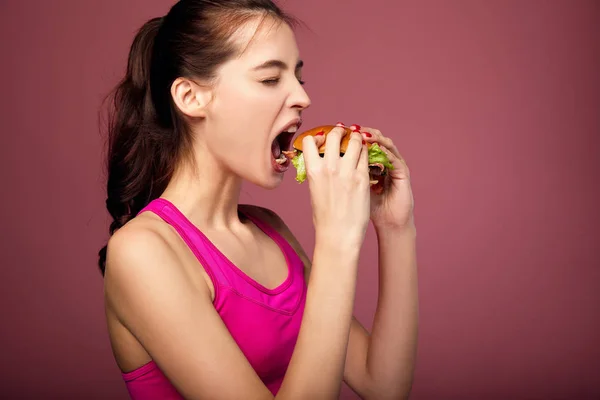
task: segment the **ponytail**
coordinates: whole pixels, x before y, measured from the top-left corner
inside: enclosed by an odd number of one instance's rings
[[[113,220],[109,228],[110,235],[127,223],[152,200],[161,194],[172,173],[172,168],[177,152],[169,144],[173,143],[173,128],[159,123],[151,92],[151,70],[155,40],[162,23],[162,18],[153,18],[143,25],[136,35],[130,50],[126,74],[124,78],[115,89],[111,97],[111,106],[108,129],[108,160],[107,169],[108,173],[106,207]],[[107,245],[99,251],[99,267],[103,275],[105,271]]]

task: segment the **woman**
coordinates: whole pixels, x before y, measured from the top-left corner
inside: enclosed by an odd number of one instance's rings
[[[306,137],[303,142],[317,244],[311,261],[283,221],[272,211],[255,206],[237,204],[243,179],[270,190],[280,185],[285,167],[273,161],[281,131],[295,131],[310,101],[301,84],[302,64],[291,27],[294,21],[268,0],[181,0],[164,17],[149,20],[138,33],[131,47],[126,76],[116,89],[109,138],[107,208],[114,219],[108,245],[100,251],[100,267],[104,275],[107,320],[114,356],[133,399],[189,398],[194,399],[338,399],[342,379],[364,399],[407,398],[411,386],[415,357],[417,322],[417,283],[413,205],[408,170],[392,142],[377,130],[355,126],[347,153],[339,157],[340,127],[327,136],[327,152],[322,159],[317,151],[324,137]],[[376,229],[379,245],[380,295],[371,335],[352,316],[359,252],[370,219]],[[384,147],[395,166],[384,194],[370,194],[365,142],[377,142]]]

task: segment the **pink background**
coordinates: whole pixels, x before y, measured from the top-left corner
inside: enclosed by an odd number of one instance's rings
[[[412,399],[600,399],[600,244],[598,232],[600,140],[600,3],[596,1],[360,1],[288,0],[283,6],[310,26],[297,34],[306,65],[307,89],[313,101],[304,126],[341,121],[379,128],[394,139],[413,170],[419,240],[421,323],[418,361]],[[145,19],[168,11],[170,0],[32,1],[3,0],[0,4],[0,73],[2,220],[0,299],[1,388],[2,398],[53,398],[126,399],[126,392],[111,354],[104,323],[101,278],[96,266],[96,254],[106,238],[108,218],[105,212],[101,164],[102,140],[97,127],[97,108],[101,99],[121,75],[132,35]],[[311,254],[314,243],[307,187],[295,184],[290,173],[280,190],[270,192],[247,186],[243,200],[271,207],[282,215]],[[376,240],[371,229],[364,245],[356,305],[357,317],[370,327],[376,304]],[[344,399],[356,398],[345,388]]]

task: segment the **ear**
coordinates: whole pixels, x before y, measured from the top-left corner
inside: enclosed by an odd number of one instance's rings
[[[202,118],[206,117],[207,107],[212,96],[211,90],[207,87],[202,87],[195,82],[187,78],[183,78],[179,77],[174,81],[171,87],[171,93],[175,104],[181,112],[190,117]]]

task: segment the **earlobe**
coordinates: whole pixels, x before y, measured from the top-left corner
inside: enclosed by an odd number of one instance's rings
[[[173,83],[171,87],[171,94],[178,109],[184,114],[190,117],[202,118],[206,116],[206,109],[210,99],[210,92],[208,88],[203,88],[191,80],[184,78],[177,78]]]

